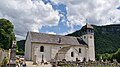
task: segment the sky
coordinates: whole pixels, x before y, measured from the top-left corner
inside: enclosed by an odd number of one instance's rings
[[[77,30],[80,30],[81,27],[87,23],[97,25],[103,25],[116,24],[120,24],[120,0],[0,0],[0,18],[4,18],[9,20],[13,23],[14,27],[14,32],[17,39],[17,40],[21,40],[26,38],[26,35],[28,31],[38,32],[51,34],[60,35],[65,35],[69,33],[71,33]]]

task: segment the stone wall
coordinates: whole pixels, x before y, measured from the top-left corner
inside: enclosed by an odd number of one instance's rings
[[[31,46],[30,35],[28,35],[25,43],[25,60],[31,60],[32,59],[31,50],[32,52]]]
[[[0,49],[0,63],[2,63],[2,62],[5,57],[9,57],[9,56],[8,52],[3,49]]]

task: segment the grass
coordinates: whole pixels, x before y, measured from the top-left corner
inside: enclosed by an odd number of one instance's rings
[[[117,66],[84,66],[87,67],[119,67]],[[60,67],[80,67],[78,66],[72,66],[67,65],[63,66]]]
[[[86,67],[119,67],[117,66],[83,66]],[[60,67],[81,67],[79,66],[74,65],[72,66],[68,64]]]

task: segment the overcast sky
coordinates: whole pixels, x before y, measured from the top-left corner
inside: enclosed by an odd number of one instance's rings
[[[53,34],[63,35],[74,32],[75,31],[80,29],[81,27],[82,26],[86,24],[86,23],[98,25],[118,24],[120,24],[120,0],[0,0],[0,18],[5,18],[11,21],[14,25],[14,31],[17,38],[17,40],[25,39],[27,32],[30,31],[46,33]]]

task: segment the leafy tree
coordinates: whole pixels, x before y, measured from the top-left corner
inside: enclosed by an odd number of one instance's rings
[[[0,19],[0,47],[4,49],[9,49],[12,43],[12,40],[16,39],[15,38],[13,31],[13,26],[11,22],[9,20],[5,19]]]
[[[113,59],[116,59],[119,63],[120,61],[120,49],[119,47],[118,51],[116,51],[113,55]]]

